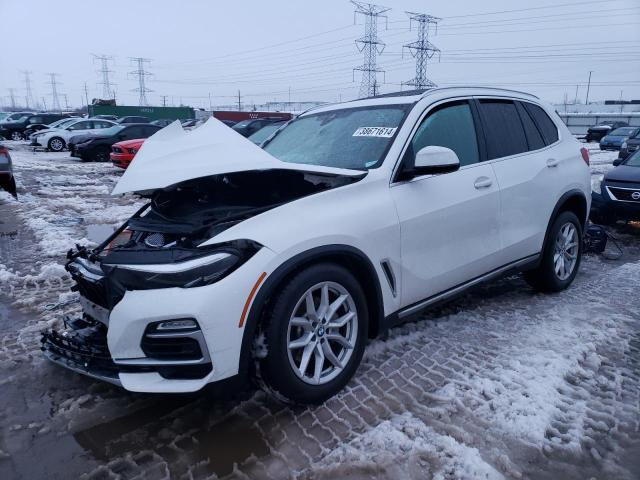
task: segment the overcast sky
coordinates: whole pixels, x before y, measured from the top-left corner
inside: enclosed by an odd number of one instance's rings
[[[149,57],[146,69],[154,75],[147,80],[149,103],[159,105],[164,94],[167,103],[207,107],[211,96],[213,105],[230,104],[239,89],[245,104],[269,101],[306,100],[333,101],[357,97],[360,77],[351,70],[363,62],[354,42],[365,31],[361,17],[354,26],[354,6],[346,0],[303,1],[299,0],[243,1],[177,0],[110,0],[101,2],[84,0],[0,0],[3,45],[0,57],[0,105],[9,105],[9,88],[13,88],[17,104],[24,104],[25,87],[22,69],[31,71],[32,87],[37,101],[52,102],[47,72],[58,72],[58,92],[66,95],[70,106],[80,106],[86,81],[89,98],[102,96],[98,66],[91,54],[113,55],[111,78],[119,104],[138,104],[137,79],[126,73],[134,70],[129,57]],[[578,98],[584,102],[589,71],[593,71],[590,102],[612,98],[640,98],[640,0],[581,1],[573,0],[521,0],[449,1],[401,0],[386,2],[388,23],[380,19],[379,38],[387,44],[377,63],[387,72],[379,77],[382,92],[400,90],[400,84],[416,75],[413,59],[401,45],[416,40],[417,29],[410,30],[406,10],[442,17],[437,32],[429,38],[442,52],[429,63],[428,77],[438,85],[467,84],[497,85],[529,91],[551,102],[574,101],[578,84]]]

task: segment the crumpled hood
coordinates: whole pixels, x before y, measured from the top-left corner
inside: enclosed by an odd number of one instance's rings
[[[277,159],[215,118],[210,118],[207,122],[194,130],[186,132],[177,121],[159,131],[145,141],[131,164],[114,188],[111,194],[119,194],[129,192],[143,192],[165,188],[187,180],[221,174],[254,170],[292,170],[340,175],[359,176],[364,175],[363,171],[284,162]]]

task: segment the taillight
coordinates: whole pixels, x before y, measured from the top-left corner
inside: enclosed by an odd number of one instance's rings
[[[580,150],[580,152],[582,156],[582,158],[588,167],[590,165],[590,161],[589,154],[588,150],[586,148],[582,147]]]

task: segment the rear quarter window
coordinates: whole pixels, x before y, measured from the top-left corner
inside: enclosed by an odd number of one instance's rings
[[[558,130],[554,122],[542,108],[537,105],[525,102],[522,102],[526,109],[532,117],[543,137],[546,146],[554,143],[559,140]]]

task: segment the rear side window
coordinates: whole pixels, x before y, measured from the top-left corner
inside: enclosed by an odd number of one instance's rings
[[[432,111],[420,125],[411,143],[410,154],[414,158],[418,151],[427,146],[441,146],[451,149],[457,154],[461,166],[477,163],[479,159],[477,140],[474,122],[470,107],[467,101],[444,104]]]
[[[524,108],[520,102],[516,103],[525,132],[529,148],[529,150],[537,150],[545,147],[545,142],[538,128],[525,108]]]
[[[517,110],[513,101],[507,100],[479,100],[479,107],[486,139],[487,153],[487,159],[490,160],[517,154],[528,151],[527,139]]]
[[[523,104],[537,125],[542,135],[546,145],[550,145],[558,141],[558,131],[556,126],[547,113],[540,107],[531,103],[523,102]]]

